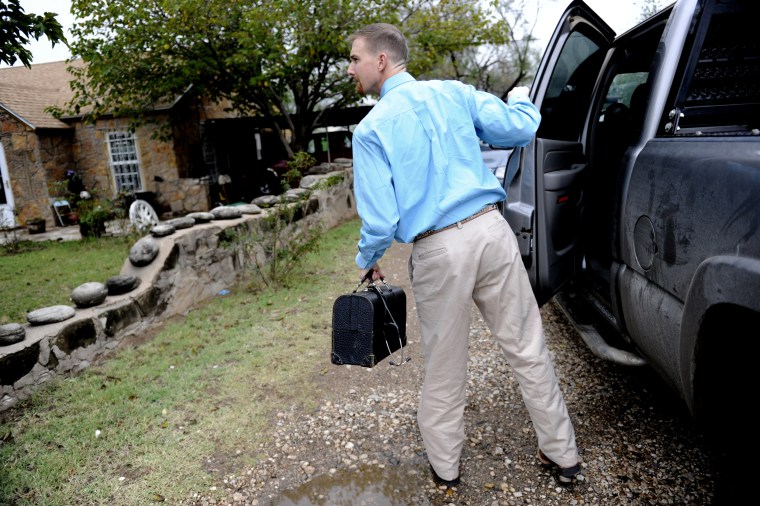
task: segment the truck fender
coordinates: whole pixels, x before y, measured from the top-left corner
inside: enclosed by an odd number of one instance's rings
[[[692,280],[685,300],[682,318],[680,354],[681,362],[681,379],[684,391],[684,397],[691,412],[695,410],[693,395],[695,367],[694,358],[699,331],[706,313],[712,307],[718,304],[729,304],[760,313],[760,260],[751,258],[726,255],[707,258],[698,267]]]

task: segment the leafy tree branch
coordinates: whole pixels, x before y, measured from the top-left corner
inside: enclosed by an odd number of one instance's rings
[[[283,134],[280,139],[289,155],[299,152],[328,109],[360,103],[354,84],[347,75],[348,34],[370,22],[389,22],[399,25],[409,37],[413,56],[408,68],[415,76],[447,78],[447,68],[441,64],[451,53],[488,44],[501,45],[509,38],[502,22],[492,16],[487,3],[468,0],[252,0],[72,0],[72,11],[78,20],[73,29],[73,50],[87,65],[72,68],[74,97],[65,107],[53,109],[55,115],[73,114],[92,119],[109,114],[133,118],[132,128],[149,119],[149,112],[182,96],[215,102],[240,115],[264,117],[276,132],[288,128],[293,134],[289,143]]]
[[[0,0],[0,62],[13,66],[18,59],[25,67],[30,67],[34,57],[29,50],[23,47],[33,39],[38,40],[44,36],[50,41],[53,46],[58,43],[68,44],[61,25],[56,18],[56,13],[46,12],[42,15],[26,13],[17,0]]]

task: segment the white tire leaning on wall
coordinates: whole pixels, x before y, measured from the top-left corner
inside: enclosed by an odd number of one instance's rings
[[[133,227],[141,233],[147,232],[153,227],[159,224],[159,220],[157,215],[153,208],[144,200],[137,199],[130,205],[129,212],[129,218]]]

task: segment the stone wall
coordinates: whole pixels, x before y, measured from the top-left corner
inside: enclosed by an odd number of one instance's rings
[[[126,336],[138,336],[163,319],[185,312],[198,302],[212,297],[223,289],[231,287],[250,273],[241,268],[241,254],[234,249],[220,245],[220,238],[228,236],[231,229],[245,230],[260,226],[262,218],[269,212],[266,208],[263,213],[229,220],[216,220],[179,230],[168,236],[155,238],[160,251],[151,264],[137,268],[126,260],[120,274],[138,276],[140,285],[128,294],[107,297],[103,303],[95,307],[76,309],[74,317],[58,323],[37,326],[25,325],[24,341],[0,347],[0,411],[10,408],[28,397],[36,389],[54,377],[78,372],[85,369],[96,359],[108,355]],[[345,176],[341,183],[326,189],[314,191],[308,201],[294,204],[303,206],[303,217],[298,221],[300,227],[310,227],[318,223],[328,229],[356,216],[356,208],[353,193],[353,172],[351,167],[336,173]]]
[[[156,184],[161,201],[168,202],[169,210],[173,215],[180,216],[193,212],[197,212],[208,211],[210,199],[209,195],[210,187],[208,181],[197,178],[181,178],[170,180]]]

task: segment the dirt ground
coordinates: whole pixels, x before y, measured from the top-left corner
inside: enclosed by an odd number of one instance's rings
[[[455,490],[434,484],[415,418],[423,370],[415,305],[406,269],[411,246],[394,244],[380,263],[389,283],[404,288],[408,298],[407,352],[412,361],[398,368],[384,362],[373,368],[331,365],[328,355],[314,380],[324,385],[324,396],[317,411],[307,414],[285,405],[278,414],[271,439],[255,449],[262,457],[260,465],[250,469],[235,469],[234,460],[221,456],[209,460],[209,471],[217,473],[227,498],[215,502],[203,491],[197,491],[186,504],[309,505],[463,505],[660,504],[699,505],[712,503],[715,475],[702,439],[679,401],[648,368],[629,369],[602,362],[590,353],[553,302],[542,307],[548,344],[575,429],[583,466],[582,479],[569,486],[560,486],[552,472],[537,464],[535,434],[510,367],[494,345],[487,328],[474,309],[470,338],[467,403],[465,417],[467,438],[460,467],[462,482]]]

